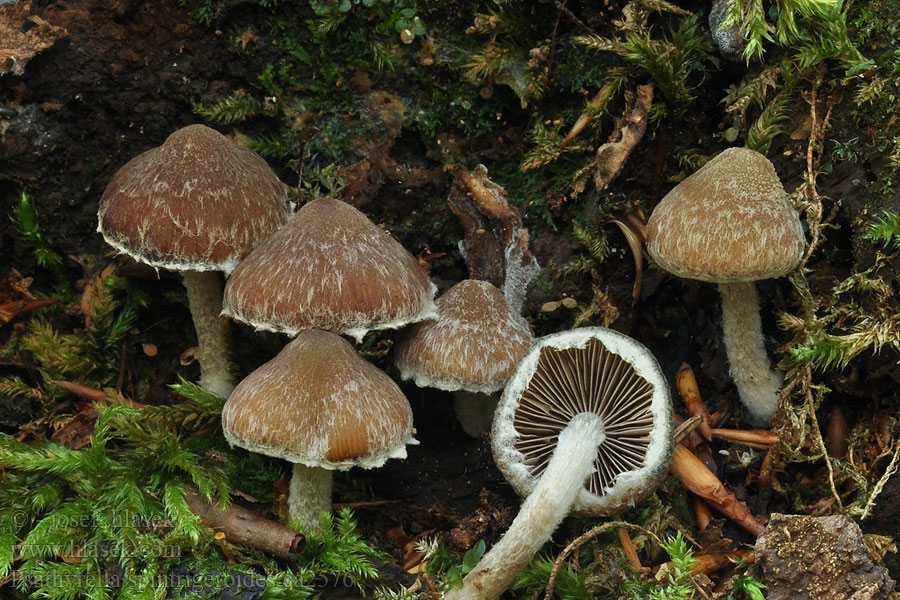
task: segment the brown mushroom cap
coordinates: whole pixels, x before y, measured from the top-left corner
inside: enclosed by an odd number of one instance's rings
[[[526,321],[512,309],[501,292],[490,283],[478,280],[464,280],[453,286],[436,300],[437,317],[412,325],[397,345],[395,363],[404,379],[413,379],[419,387],[432,387],[449,391],[463,390],[473,392],[490,393],[501,389],[509,378],[519,360],[533,343],[533,337]]]
[[[260,329],[295,334],[303,329],[314,328],[361,337],[369,329],[394,328],[429,317],[435,312],[433,299],[436,288],[411,254],[358,210],[342,201],[323,198],[305,204],[279,231],[263,242],[240,263],[226,283],[222,313]]]
[[[269,235],[286,220],[291,211],[287,189],[262,158],[250,150],[232,143],[224,136],[209,127],[197,124],[173,132],[162,145],[136,156],[114,174],[100,200],[98,230],[110,245],[137,260],[159,268],[200,271],[215,270],[230,272],[241,258],[261,239]]]
[[[770,161],[760,153],[746,148],[729,148],[719,154],[669,192],[654,210],[647,224],[647,250],[663,269],[681,277],[719,283],[743,282],[782,276],[796,268],[805,250],[805,240],[801,224]]]
[[[635,340],[615,331],[598,327],[576,329],[539,338],[522,360],[505,388],[495,414],[491,436],[494,458],[498,467],[519,495],[528,496],[536,485],[554,452],[559,434],[579,413],[594,413],[602,420],[605,439],[598,449],[594,472],[578,495],[572,507],[573,513],[585,516],[609,515],[624,510],[652,492],[665,475],[672,456],[672,410],[667,381],[653,355]]]
[[[348,342],[338,335],[318,330],[306,330],[296,337],[277,356],[254,371],[238,385],[227,400],[222,413],[223,432],[229,443],[260,453],[315,467],[330,469],[345,469],[355,466],[376,468],[390,458],[405,458],[406,444],[413,443],[412,413],[407,399],[390,377],[359,356]]]

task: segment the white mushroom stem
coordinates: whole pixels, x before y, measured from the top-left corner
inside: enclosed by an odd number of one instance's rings
[[[217,271],[182,271],[183,282],[187,290],[188,301],[198,342],[198,359],[201,369],[200,386],[207,390],[225,398],[229,396],[235,385],[229,358],[229,323],[226,317],[221,317],[223,287]]]
[[[758,296],[754,282],[719,283],[719,289],[722,300],[722,313],[724,341],[732,375],[741,399],[755,424],[767,424],[778,407],[779,392],[782,384],[782,373],[773,370],[765,348],[761,322]]]
[[[300,521],[305,532],[318,530],[322,513],[331,512],[332,482],[333,478],[332,471],[321,467],[312,467],[299,463],[294,463],[289,490],[288,503],[289,515],[292,520]]]
[[[475,438],[480,438],[482,434],[490,431],[493,415],[499,399],[499,393],[490,394],[479,392],[472,392],[464,390],[457,390],[452,393],[457,420],[466,434]]]
[[[445,593],[444,600],[496,600],[511,584],[516,576],[548,540],[566,515],[586,480],[593,473],[598,447],[605,439],[602,421],[595,413],[578,413],[560,433],[555,451],[537,484],[525,501],[509,529],[464,579],[462,587],[452,589]]]

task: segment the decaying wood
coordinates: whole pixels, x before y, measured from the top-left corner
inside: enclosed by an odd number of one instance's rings
[[[24,299],[0,303],[0,326],[4,325],[16,317],[20,313],[48,306],[57,303],[58,299]]]
[[[54,25],[31,13],[31,1],[0,3],[0,75],[8,73],[20,76],[24,71],[25,65],[36,55],[51,46],[58,40],[69,35],[65,28]]]
[[[51,440],[74,450],[81,449],[89,444],[93,435],[94,425],[98,416],[93,403],[109,401],[136,408],[145,405],[125,398],[110,390],[102,390],[76,383],[60,380],[53,380],[51,383],[91,403],[83,407],[76,413],[68,418],[51,436]]]
[[[464,234],[464,239],[462,243],[466,265],[470,278],[488,281],[499,288],[503,283],[505,276],[505,247],[500,238],[493,230],[492,224],[486,215],[480,211],[477,204],[469,193],[465,185],[468,173],[463,166],[455,165],[450,168],[455,177],[448,199],[449,206],[461,224]]]
[[[611,137],[611,141],[604,144],[597,150],[594,162],[595,171],[594,176],[594,183],[598,192],[604,190],[619,173],[633,150],[642,138],[645,132],[648,120],[648,113],[653,101],[654,88],[652,83],[637,86],[633,100],[622,120],[618,123]]]
[[[677,390],[685,404],[687,415],[690,416],[699,415],[702,421],[697,430],[703,438],[710,442],[712,438],[710,430],[708,409],[702,399],[696,379],[693,371],[687,363],[683,363],[677,372],[675,377]]]
[[[717,510],[732,520],[742,528],[754,535],[759,535],[764,529],[763,525],[756,520],[744,504],[737,500],[733,493],[729,492],[715,474],[706,467],[688,448],[681,444],[676,444],[672,462],[669,471],[676,476],[688,490],[703,498]]]
[[[94,427],[97,417],[96,411],[92,405],[88,405],[67,419],[64,424],[53,433],[50,440],[73,450],[78,450],[85,447],[90,444],[93,436]]]
[[[470,278],[484,280],[502,289],[508,300],[515,310],[519,310],[524,296],[524,282],[521,290],[510,289],[511,270],[529,269],[534,264],[534,275],[537,271],[537,263],[530,251],[528,233],[522,226],[521,217],[516,209],[508,204],[505,190],[488,178],[486,166],[478,165],[470,171],[460,164],[453,164],[446,167],[454,179],[448,199],[448,204],[461,223],[464,231],[463,252]],[[511,261],[516,261],[517,265],[510,265]]]
[[[305,546],[304,536],[285,526],[260,516],[249,510],[234,504],[224,511],[201,496],[195,488],[186,486],[184,497],[191,511],[200,517],[202,523],[215,531],[224,533],[226,540],[230,543],[250,546],[283,559],[302,552]]]

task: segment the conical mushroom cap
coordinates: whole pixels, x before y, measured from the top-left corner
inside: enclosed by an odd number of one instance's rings
[[[279,231],[263,242],[240,263],[226,283],[223,313],[257,328],[295,335],[303,329],[314,328],[351,335],[359,339],[367,330],[399,327],[433,315],[436,288],[410,253],[355,208],[341,201],[323,198],[305,204]]]
[[[317,330],[306,330],[296,337],[279,354],[246,377],[229,396],[222,413],[223,432],[229,443],[260,453],[315,467],[343,470],[355,466],[371,468],[381,466],[388,458],[406,458],[406,444],[414,443],[411,410],[407,399],[390,377],[359,356],[348,342],[335,334]]]
[[[519,495],[526,497],[531,493],[553,454],[560,431],[579,413],[592,412],[601,417],[606,438],[599,447],[594,472],[576,498],[571,512],[583,516],[597,516],[615,514],[633,505],[651,493],[666,474],[672,455],[672,409],[667,382],[654,357],[643,345],[616,331],[595,327],[576,329],[539,338],[519,364],[503,392],[495,414],[492,431],[492,449],[497,466]]]
[[[136,156],[113,175],[100,200],[98,230],[110,245],[138,261],[158,268],[201,271],[214,270],[229,272],[263,238],[268,236],[287,220],[291,210],[287,189],[262,158],[247,148],[233,144],[227,138],[211,128],[198,124],[185,127],[172,133],[162,145]]]
[[[397,345],[395,363],[404,379],[413,379],[419,387],[432,387],[449,391],[463,390],[471,392],[492,393],[503,387],[520,359],[533,343],[533,337],[526,321],[512,309],[501,292],[489,282],[475,280],[464,280],[453,286],[436,300],[437,314],[434,318],[412,325]]]
[[[784,189],[771,162],[762,154],[746,148],[729,148],[720,153],[700,169],[673,188],[657,205],[647,223],[647,250],[660,267],[680,277],[719,283],[743,282],[783,276],[797,267],[805,248],[805,239],[799,217],[789,202]]]

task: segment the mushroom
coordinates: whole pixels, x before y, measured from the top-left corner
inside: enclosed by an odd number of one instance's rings
[[[293,336],[303,329],[317,328],[354,337],[358,341],[371,329],[397,328],[433,315],[436,288],[411,254],[358,210],[339,200],[321,198],[305,204],[283,228],[259,245],[237,267],[225,285],[223,313],[258,329],[281,332]]]
[[[294,463],[289,493],[289,513],[306,527],[316,529],[322,512],[331,510],[332,471],[354,467],[377,468],[390,458],[406,458],[406,444],[415,444],[411,410],[407,399],[390,377],[358,355],[350,344],[338,335],[320,330],[305,330],[289,343],[272,359],[255,370],[238,384],[226,402],[222,414],[223,431],[228,443]]]
[[[732,375],[743,403],[756,423],[767,423],[777,408],[782,375],[772,369],[765,349],[755,280],[785,276],[798,266],[805,249],[805,240],[801,223],[770,161],[760,153],[746,148],[729,148],[720,153],[699,170],[681,182],[660,201],[647,222],[647,251],[660,267],[680,277],[718,283],[722,302],[722,321],[724,341]]]
[[[230,272],[259,240],[269,235],[284,223],[291,211],[287,187],[280,181],[261,157],[248,149],[234,144],[212,128],[197,124],[174,131],[163,144],[134,157],[114,174],[101,197],[98,215],[98,230],[112,247],[142,263],[181,272],[197,336],[202,388],[226,397],[234,386],[228,358],[228,322],[219,316],[222,302],[222,287],[217,271]]]
[[[471,279],[458,282],[436,300],[437,316],[410,326],[396,345],[395,363],[403,379],[411,379],[420,387],[430,387],[453,392],[457,416],[464,430],[475,438],[489,429],[496,400],[492,395],[503,388],[521,358],[534,342],[528,323],[511,308],[503,293],[489,282]]]
[[[665,475],[672,455],[672,411],[667,382],[652,354],[642,345],[621,333],[599,327],[577,329],[540,338],[517,366],[502,395],[495,414],[492,431],[492,447],[496,465],[517,492],[527,498],[509,529],[464,579],[463,587],[448,591],[444,600],[493,600],[499,597],[567,515],[598,516],[618,513],[650,494]]]

